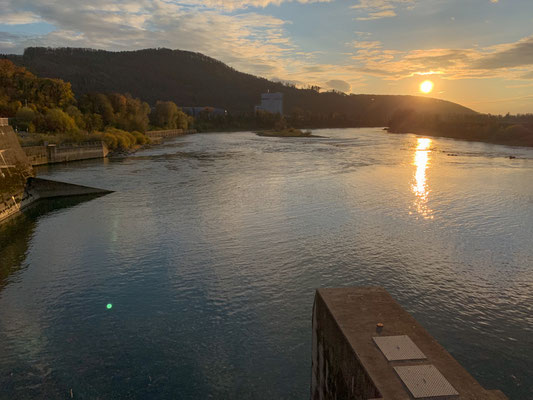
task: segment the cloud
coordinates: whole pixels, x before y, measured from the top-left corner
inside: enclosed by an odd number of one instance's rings
[[[404,4],[413,4],[415,0],[359,0],[358,4],[351,7],[355,9],[376,10],[382,10],[395,8],[397,5]]]
[[[362,21],[379,19],[389,17],[393,17],[397,15],[394,10],[385,10],[381,11],[375,12],[370,12],[367,17],[361,17],[355,18],[358,20],[362,20]]]
[[[413,7],[415,0],[359,0],[358,4],[351,7],[352,9],[356,9],[365,15],[357,17],[356,20],[365,21],[393,17],[397,15],[395,11],[398,7],[403,6]]]
[[[342,92],[347,93],[351,92],[351,86],[349,82],[343,80],[339,80],[335,79],[334,80],[330,80],[326,82],[325,83],[326,87],[332,89]]]
[[[502,77],[513,79],[533,79],[532,36],[517,42],[482,48],[439,48],[402,51],[388,48],[381,41],[371,40],[370,33],[356,32],[358,40],[346,44],[349,52],[342,55],[335,64],[327,64],[320,52],[302,51],[291,39],[287,31],[289,21],[246,8],[280,4],[289,0],[116,0],[112,2],[105,0],[3,0],[3,23],[43,22],[56,28],[51,33],[27,35],[0,32],[0,52],[19,53],[27,46],[53,46],[89,47],[110,50],[130,50],[144,48],[163,47],[199,52],[220,60],[238,70],[303,86],[310,84],[346,92],[362,88],[368,79],[375,76],[390,81],[421,75],[437,74],[447,79]],[[360,18],[368,20],[394,16],[400,7],[409,7],[415,5],[415,0],[360,0],[353,8]],[[315,3],[323,0],[301,0],[300,3]]]
[[[326,3],[334,0],[185,0],[179,4],[185,4],[201,6],[208,8],[231,11],[239,9],[254,8],[264,8],[270,5],[274,5],[278,6],[287,2],[297,2],[302,4],[321,3]]]
[[[407,51],[401,51],[386,49],[382,43],[377,41],[356,41],[352,43],[355,51],[351,58],[357,62],[360,71],[368,74],[395,80],[420,75],[440,75],[446,79],[481,78],[504,77],[511,79],[533,79],[533,73],[530,69],[533,65],[533,35],[516,42],[481,48],[448,49],[444,48],[426,49],[418,49]]]
[[[40,18],[35,14],[31,12],[25,11],[15,11],[11,12],[6,12],[0,13],[0,24],[11,25],[28,24],[38,22],[40,21]]]
[[[113,3],[101,0],[94,0],[89,3],[78,0],[57,0],[53,2],[41,0],[9,0],[7,11],[17,12],[19,8],[27,9],[42,20],[56,27],[55,31],[42,35],[1,37],[3,51],[23,48],[29,46],[56,46],[91,47],[112,50],[121,50],[151,47],[168,47],[201,52],[224,61],[239,69],[244,69],[260,75],[283,74],[280,61],[294,46],[284,33],[286,22],[278,18],[251,12],[229,15],[212,10],[204,10],[200,12],[196,9],[179,4],[157,0],[124,0]]]
[[[7,32],[0,32],[0,49],[3,49],[4,52],[10,52],[17,51],[17,47],[16,43],[21,40],[23,40],[24,36],[22,35],[9,33]]]
[[[485,69],[494,69],[509,68],[533,65],[533,36],[525,38],[515,43],[491,47],[495,52],[484,57],[474,64],[474,68]]]
[[[379,41],[372,41],[366,40],[364,41],[353,41],[351,44],[354,48],[359,49],[375,49],[380,48],[384,45]]]
[[[352,77],[354,71],[341,69],[336,65],[321,64],[316,62],[319,52],[301,52],[292,41],[285,30],[289,21],[248,10],[229,13],[225,11],[247,7],[280,4],[283,0],[220,1],[216,0],[185,0],[177,2],[169,0],[117,0],[112,3],[106,0],[93,0],[89,2],[78,0],[3,0],[6,4],[4,15],[14,15],[24,9],[28,13],[25,22],[31,16],[56,28],[52,32],[39,35],[23,35],[0,33],[0,52],[11,53],[21,53],[25,47],[36,46],[69,47],[87,47],[111,50],[130,50],[144,48],[164,47],[199,52],[220,60],[238,70],[269,78],[274,77],[287,82],[297,82],[303,86],[310,84],[325,86],[325,81],[337,79],[356,83],[362,79]],[[314,3],[318,0],[300,0],[299,3]],[[225,10],[219,10],[216,6],[223,6]]]
[[[504,87],[513,89],[518,88],[526,88],[533,87],[533,83],[524,83],[520,84],[517,84],[507,85]]]

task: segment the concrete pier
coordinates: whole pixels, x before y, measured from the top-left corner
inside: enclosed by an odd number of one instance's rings
[[[486,390],[408,313],[381,287],[362,288],[319,289],[316,293],[313,311],[313,347],[311,400],[348,399],[368,400],[372,399],[395,400],[419,399],[434,400],[452,399],[471,400],[502,400],[508,398],[499,390]]]

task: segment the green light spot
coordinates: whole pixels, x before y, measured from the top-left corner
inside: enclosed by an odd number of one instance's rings
[[[110,303],[108,303],[106,307],[108,308],[106,309],[110,309],[114,306]]]

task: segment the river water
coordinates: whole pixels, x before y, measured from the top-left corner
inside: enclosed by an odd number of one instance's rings
[[[308,399],[311,368],[311,313],[315,288],[366,285],[383,285],[441,344],[487,388],[500,388],[512,399],[533,399],[533,150],[410,135],[393,135],[376,128],[315,131],[326,138],[260,138],[249,132],[190,135],[119,160],[88,161],[40,168],[38,176],[115,190],[113,194],[102,197],[45,203],[0,230],[0,399],[208,399]]]

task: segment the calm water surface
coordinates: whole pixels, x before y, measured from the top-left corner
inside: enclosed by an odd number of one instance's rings
[[[533,150],[384,133],[378,129],[319,130],[326,139],[289,139],[257,137],[251,133],[189,135],[118,161],[94,161],[54,166],[39,170],[40,176],[116,190],[114,194],[86,201],[74,200],[44,204],[0,231],[0,399],[69,398],[86,399],[303,399],[309,396],[311,352],[311,312],[315,288],[381,284],[487,388],[500,388],[513,399],[533,399]]]

